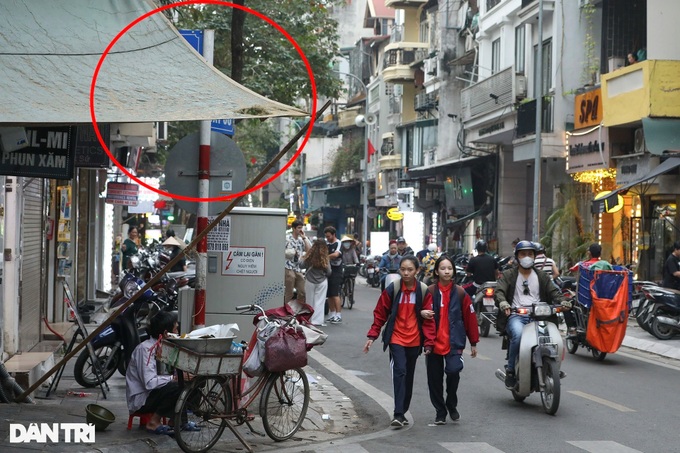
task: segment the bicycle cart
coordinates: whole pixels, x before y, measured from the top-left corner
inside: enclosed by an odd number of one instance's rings
[[[166,339],[161,343],[160,361],[195,377],[187,382],[183,382],[183,373],[179,373],[182,390],[175,407],[174,423],[176,427],[190,427],[186,429],[175,430],[175,439],[182,450],[188,453],[200,453],[209,451],[219,439],[225,428],[229,429],[248,452],[253,453],[252,448],[234,427],[246,424],[252,432],[256,432],[250,423],[255,416],[247,409],[260,396],[258,411],[267,435],[275,441],[283,441],[292,437],[303,423],[309,404],[310,391],[307,376],[300,367],[280,372],[263,371],[259,376],[249,379],[243,373],[244,355],[209,352],[204,348],[196,347],[181,339]],[[236,309],[246,309],[261,308],[256,306],[243,306]],[[251,341],[249,348],[256,347],[255,341]],[[220,349],[229,351],[228,347]],[[208,345],[211,340],[205,340]]]

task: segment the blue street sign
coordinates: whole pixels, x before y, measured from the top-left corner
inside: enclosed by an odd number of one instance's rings
[[[179,31],[180,33],[195,50],[202,55],[203,53],[203,30],[187,30],[183,29]]]
[[[220,120],[211,120],[211,131],[225,134],[229,136],[234,136],[234,130],[233,119],[224,119]]]

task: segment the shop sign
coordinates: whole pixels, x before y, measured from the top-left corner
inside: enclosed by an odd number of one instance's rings
[[[610,164],[608,136],[608,128],[596,128],[595,130],[581,136],[577,130],[574,134],[569,136],[568,149],[568,164],[567,173],[571,174],[591,170],[609,168]]]
[[[603,116],[601,97],[601,89],[599,88],[577,95],[576,94],[574,104],[574,128],[577,129],[599,125],[602,122]]]
[[[78,125],[77,132],[75,150],[75,166],[83,168],[109,168],[110,164],[110,160],[104,149],[99,142],[92,125]],[[100,132],[106,143],[109,144],[110,132],[110,124],[100,124],[99,127]]]
[[[105,202],[111,204],[129,206],[138,206],[139,186],[136,184],[112,182],[108,182],[106,192],[106,197]]]
[[[388,219],[394,221],[398,221],[403,220],[404,216],[405,215],[401,212],[400,212],[398,207],[393,207],[389,209],[388,209],[386,213]]]
[[[8,175],[60,179],[68,180],[73,177],[75,146],[76,142],[74,136],[75,128],[70,126],[62,126],[60,127],[26,127],[25,130],[29,146],[13,152],[3,151],[0,161],[0,174]]]
[[[470,167],[465,167],[451,170],[444,183],[446,202],[447,209],[454,209],[457,215],[465,215],[474,212],[474,201]]]
[[[659,157],[643,156],[637,156],[637,157],[617,159],[617,168],[616,183],[620,186],[637,180],[648,173],[659,165]]]

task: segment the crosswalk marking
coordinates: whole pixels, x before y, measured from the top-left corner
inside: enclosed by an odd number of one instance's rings
[[[609,407],[622,412],[636,412],[636,411],[627,407],[593,395],[584,392],[578,391],[569,391],[569,393],[573,394],[592,401]]]
[[[361,445],[357,444],[351,444],[347,445],[330,446],[326,448],[319,449],[313,450],[317,453],[345,453],[349,452],[356,453],[370,453],[368,450],[364,449]]]
[[[586,451],[593,453],[643,453],[638,450],[633,449],[625,446],[613,441],[567,441],[569,444]]]
[[[446,442],[444,443],[439,443],[439,445],[453,453],[504,453],[503,451],[496,448],[492,446],[485,442]]]

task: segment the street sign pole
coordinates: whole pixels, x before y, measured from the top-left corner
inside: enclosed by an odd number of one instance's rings
[[[205,327],[206,297],[207,263],[207,236],[204,236],[197,246],[198,259],[196,263],[196,277],[193,324],[195,328]],[[198,194],[201,199],[210,198],[210,151],[211,120],[203,120],[200,125],[199,159],[198,178]],[[204,30],[203,55],[209,64],[213,65],[214,43],[214,30]],[[201,201],[198,206],[197,223],[197,234],[203,232],[209,224],[208,216],[209,202]]]

